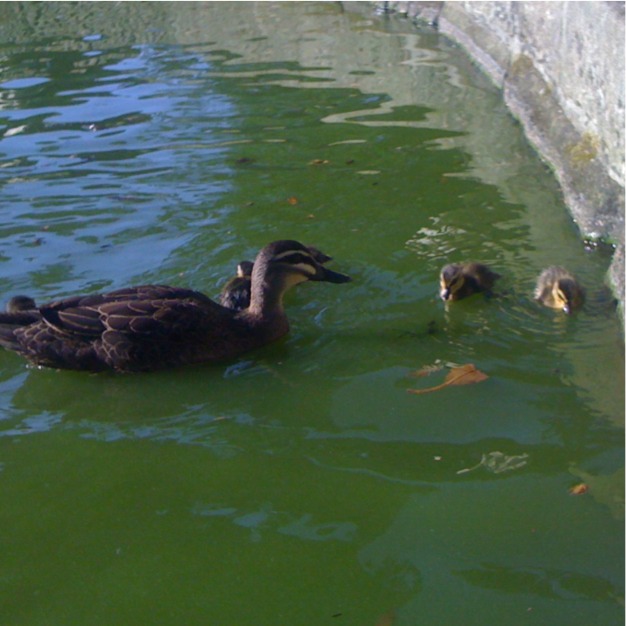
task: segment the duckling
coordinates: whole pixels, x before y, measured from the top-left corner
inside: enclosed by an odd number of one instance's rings
[[[254,265],[251,261],[242,261],[238,264],[236,276],[228,281],[220,294],[220,304],[225,307],[235,310],[242,310],[249,307],[251,286],[251,277]],[[321,264],[325,264],[333,259],[329,256],[312,246],[306,246],[315,261]]]
[[[500,276],[485,265],[473,262],[466,263],[450,264],[443,267],[440,274],[440,297],[445,301],[454,301],[459,300],[480,292],[490,293],[495,282]]]
[[[14,313],[33,310],[36,309],[36,304],[34,299],[28,296],[21,295],[17,295],[12,297],[9,301],[6,306],[6,313]]]
[[[538,278],[534,293],[535,300],[548,307],[562,310],[568,314],[574,310],[579,308],[583,305],[585,296],[584,291],[578,282],[575,276],[562,267],[556,266],[551,266],[542,271]]]
[[[0,311],[0,325],[5,321],[9,321],[9,323],[26,325],[39,320],[40,316],[34,299],[27,296],[20,295],[11,297],[6,306],[5,312]]]
[[[290,288],[299,283],[311,280],[338,283],[350,282],[350,277],[324,268],[304,245],[294,240],[280,240],[265,246],[256,257],[252,273],[250,306],[240,312],[220,305],[201,293],[190,289],[161,285],[146,285],[126,288],[107,293],[72,297],[40,306],[33,315],[22,313],[0,313],[0,345],[22,355],[33,364],[58,368],[92,371],[112,370],[118,372],[150,371],[164,368],[230,359],[279,339],[289,331],[289,323],[283,307],[283,295]]]
[[[220,304],[227,308],[239,311],[248,308],[250,301],[251,278],[254,265],[252,261],[241,261],[237,266],[237,271],[236,276],[230,279],[226,284],[220,294]]]

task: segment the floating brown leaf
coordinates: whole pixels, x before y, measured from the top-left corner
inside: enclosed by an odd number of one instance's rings
[[[440,371],[446,368],[452,369],[460,367],[458,364],[451,362],[444,362],[438,359],[432,364],[428,364],[424,365],[418,370],[409,373],[408,376],[415,378],[419,378],[428,376],[432,374]]]
[[[407,392],[415,394],[422,394],[437,391],[452,385],[461,385],[477,383],[485,380],[489,377],[479,370],[472,364],[467,364],[456,367],[453,367],[447,375],[443,383],[433,387],[422,389],[408,389]]]
[[[569,493],[572,495],[581,495],[587,493],[588,489],[588,486],[584,483],[580,483],[570,488]]]

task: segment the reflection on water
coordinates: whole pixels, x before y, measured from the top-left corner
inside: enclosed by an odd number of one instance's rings
[[[286,623],[306,626],[340,619],[349,624],[484,623],[484,606],[500,622],[519,625],[535,614],[546,624],[615,624],[624,571],[614,557],[623,545],[623,355],[617,319],[602,280],[609,262],[600,250],[584,250],[564,208],[554,181],[521,136],[495,91],[447,41],[400,20],[370,14],[357,3],[25,3],[0,3],[0,288],[4,298],[24,292],[39,300],[148,282],[186,285],[216,296],[237,265],[272,239],[290,237],[324,249],[354,281],[341,290],[318,284],[301,285],[285,297],[292,333],[283,340],[229,364],[134,376],[94,375],[29,368],[16,355],[0,352],[0,460],[2,471],[6,603],[2,611],[12,623]],[[446,305],[437,296],[437,276],[444,262],[479,259],[503,275],[495,294]],[[571,318],[539,306],[532,300],[533,284],[543,266],[557,262],[570,267],[588,288],[588,306]],[[437,362],[473,363],[490,377],[484,382],[415,397],[410,372]],[[568,493],[578,481],[589,485],[582,497]],[[505,459],[507,471],[489,471],[495,459]]]

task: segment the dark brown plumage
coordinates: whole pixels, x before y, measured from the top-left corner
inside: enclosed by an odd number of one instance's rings
[[[35,310],[0,313],[0,345],[19,353],[34,364],[60,368],[94,371],[147,371],[195,363],[215,361],[231,358],[275,340],[287,333],[290,327],[282,305],[283,293],[294,285],[308,280],[341,283],[350,281],[350,277],[326,269],[315,260],[307,248],[296,241],[281,240],[262,248],[255,260],[251,281],[252,289],[250,306],[240,312],[225,308],[199,292],[188,289],[159,285],[147,285],[122,289],[104,294],[77,296],[44,305]]]

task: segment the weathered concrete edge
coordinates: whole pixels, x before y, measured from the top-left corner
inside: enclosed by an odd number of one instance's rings
[[[375,2],[378,8],[399,13],[429,24],[464,48],[469,55],[503,91],[503,98],[510,111],[520,122],[529,141],[552,169],[561,187],[565,202],[584,239],[609,242],[615,249],[607,277],[607,281],[619,303],[619,311],[623,331],[625,327],[624,314],[625,310],[624,187],[615,181],[594,155],[594,148],[587,137],[579,132],[567,117],[530,56],[522,54],[513,55],[494,34],[457,7],[460,3],[436,2]]]

